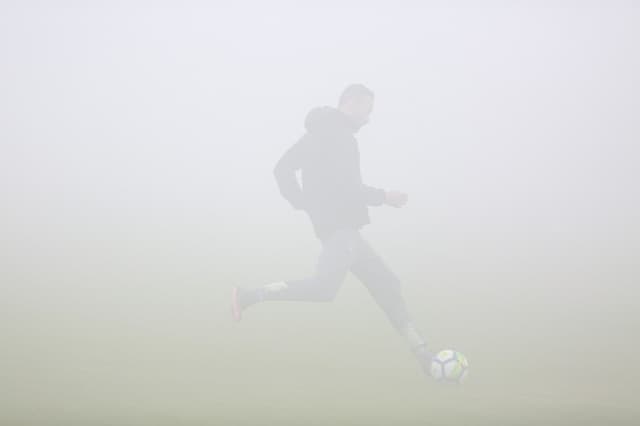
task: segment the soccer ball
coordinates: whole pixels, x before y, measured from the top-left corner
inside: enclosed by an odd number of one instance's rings
[[[443,350],[433,357],[430,370],[431,375],[439,382],[445,382],[462,383],[466,378],[469,366],[466,357],[461,353],[454,350]]]

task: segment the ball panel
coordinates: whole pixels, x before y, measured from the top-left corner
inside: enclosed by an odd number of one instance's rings
[[[445,363],[444,368],[445,376],[449,379],[456,380],[461,374],[463,370],[463,367],[459,361],[455,359],[452,359]]]
[[[441,350],[436,356],[437,359],[442,362],[446,361],[450,359],[454,356],[454,351],[452,350]]]
[[[468,374],[468,370],[466,368],[462,373],[458,381],[460,383],[464,382]]]
[[[468,368],[469,364],[467,359],[461,352],[449,349],[447,350],[443,350],[437,353],[432,362],[430,371],[432,376],[438,381],[442,381],[460,383],[465,380],[468,373]]]

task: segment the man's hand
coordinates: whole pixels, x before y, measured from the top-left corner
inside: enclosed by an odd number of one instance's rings
[[[392,190],[390,191],[386,191],[385,204],[398,208],[403,206],[407,203],[408,195],[399,191]]]

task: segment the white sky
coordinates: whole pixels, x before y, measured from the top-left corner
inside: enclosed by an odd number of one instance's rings
[[[334,104],[341,89],[350,82],[364,82],[377,93],[373,121],[359,134],[365,180],[371,185],[408,192],[410,203],[402,214],[389,209],[373,211],[375,221],[403,230],[425,223],[507,232],[514,229],[638,232],[639,72],[639,10],[628,2],[566,3],[561,7],[507,6],[507,2],[489,2],[485,7],[456,6],[381,6],[371,3],[307,8],[285,3],[203,7],[191,2],[173,6],[78,6],[71,2],[64,6],[5,6],[0,18],[0,110],[4,119],[0,130],[4,224],[8,229],[45,223],[95,226],[100,223],[141,224],[148,220],[190,222],[218,221],[221,226],[301,220],[280,197],[270,171],[281,153],[302,134],[304,114],[315,105]]]

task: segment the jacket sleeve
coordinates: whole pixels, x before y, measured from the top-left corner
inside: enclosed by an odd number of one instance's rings
[[[365,184],[362,184],[362,192],[367,205],[372,206],[379,206],[384,204],[386,196],[385,190],[369,186]]]
[[[301,168],[306,155],[306,146],[305,139],[302,138],[287,150],[277,162],[273,171],[280,193],[292,206],[295,210],[300,210],[305,208],[304,195],[300,186],[295,172]]]

